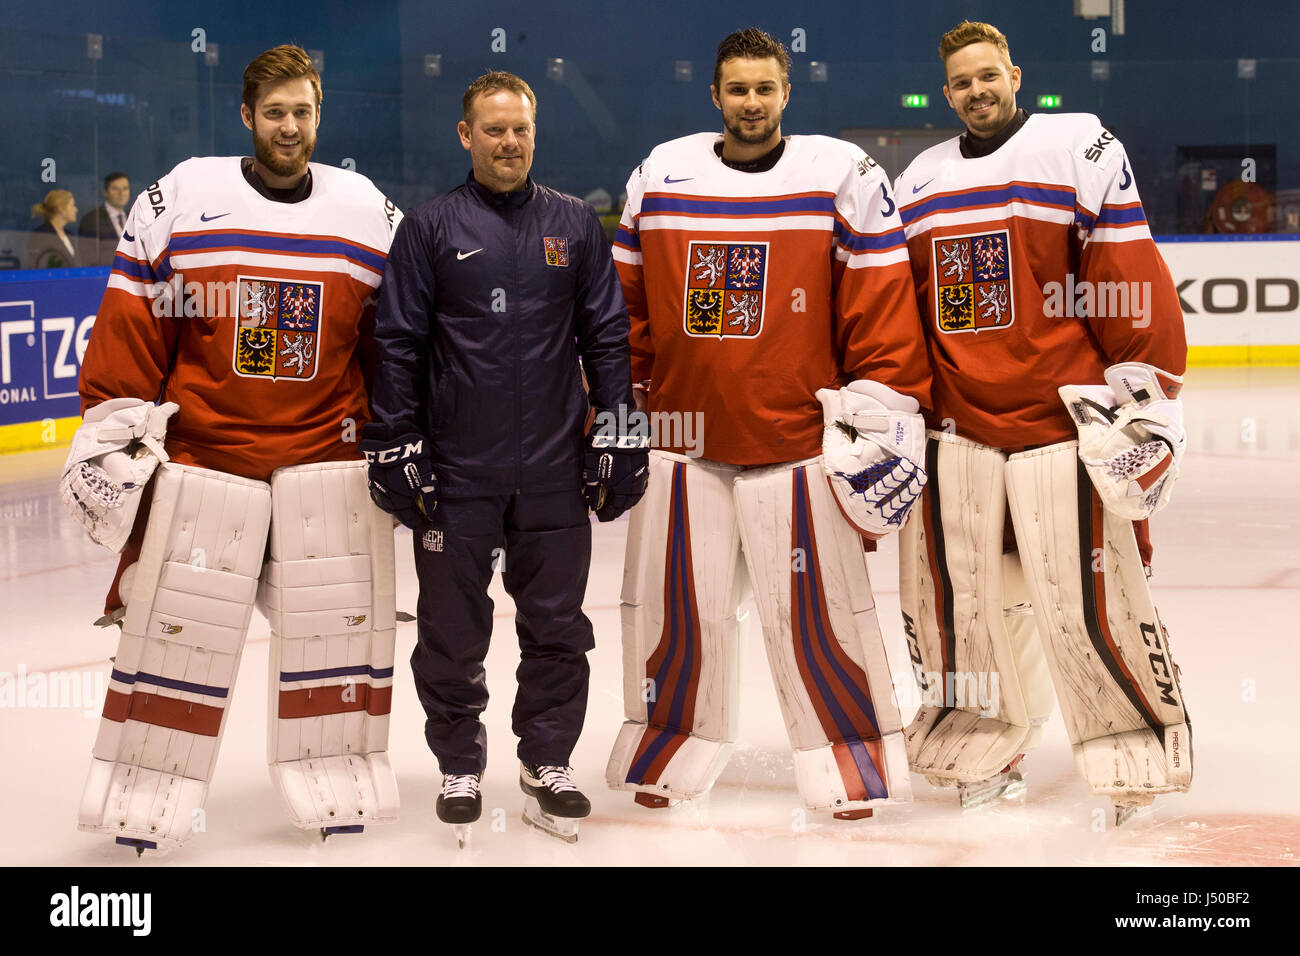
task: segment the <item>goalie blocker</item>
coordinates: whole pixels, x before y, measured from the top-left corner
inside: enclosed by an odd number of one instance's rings
[[[367,499],[365,462],[339,462],[277,469],[270,484],[170,462],[159,469],[140,557],[131,575],[122,635],[79,814],[79,829],[108,833],[139,850],[176,847],[202,825],[202,809],[224,729],[229,701],[254,603],[260,602],[272,624],[268,751],[273,779],[296,826],[344,832],[397,817],[397,789],[386,755],[387,719],[391,694],[394,619],[392,525]],[[271,535],[271,561],[263,567],[268,531]]]

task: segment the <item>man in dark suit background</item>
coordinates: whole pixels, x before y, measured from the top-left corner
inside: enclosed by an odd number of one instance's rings
[[[126,221],[127,212],[126,207],[130,200],[130,183],[127,174],[116,170],[108,174],[104,181],[104,203],[98,206],[81,219],[77,229],[80,241],[79,255],[80,263],[87,266],[111,264]]]

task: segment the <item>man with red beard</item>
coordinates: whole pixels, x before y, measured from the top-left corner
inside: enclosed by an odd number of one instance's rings
[[[365,177],[309,162],[321,116],[321,81],[305,50],[287,44],[262,53],[244,70],[241,118],[253,135],[254,157],[192,158],[140,194],[125,225],[79,381],[85,421],[76,434],[61,485],[63,499],[94,540],[123,555],[107,600],[106,620],[121,623],[122,634],[78,822],[82,829],[108,833],[137,850],[176,847],[202,823],[202,808],[255,599],[272,624],[268,760],[273,778],[296,826],[354,833],[366,822],[395,820],[398,794],[386,752],[395,627],[392,524],[370,501],[356,437],[370,416],[367,384],[373,363],[373,306],[399,212]]]

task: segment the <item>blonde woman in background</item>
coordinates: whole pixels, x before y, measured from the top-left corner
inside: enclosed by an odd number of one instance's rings
[[[49,192],[41,203],[34,204],[31,211],[32,218],[42,217],[45,221],[33,231],[28,245],[27,268],[32,269],[43,269],[73,267],[78,265],[76,247],[72,237],[66,233],[65,226],[77,221],[78,212],[74,195],[68,190],[55,189]]]

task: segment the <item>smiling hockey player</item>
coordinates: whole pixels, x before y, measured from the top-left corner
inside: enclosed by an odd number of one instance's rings
[[[309,162],[320,120],[321,82],[305,50],[281,45],[260,55],[244,70],[242,116],[253,135],[254,157],[196,158],[184,162],[141,193],[127,220],[79,379],[85,422],[76,433],[61,487],[64,499],[94,540],[123,553],[106,608],[123,629],[78,819],[81,829],[107,833],[138,850],[178,846],[203,824],[204,805],[254,604],[271,620],[268,758],[274,782],[296,826],[331,832],[358,832],[365,823],[396,820],[399,796],[386,751],[392,681],[395,616],[392,524],[371,502],[355,434],[369,417],[365,380],[373,360],[373,297],[400,212],[361,175]]]
[[[730,35],[718,46],[712,94],[725,131],[697,134],[662,144],[633,172],[614,250],[631,318],[633,376],[647,391],[651,416],[701,419],[703,444],[689,449],[671,435],[651,457],[651,488],[630,519],[623,592],[624,721],[606,769],[609,787],[633,791],[638,804],[657,808],[707,793],[726,764],[736,737],[738,713],[738,608],[750,581],[791,745],[799,791],[807,807],[848,820],[870,816],[877,805],[911,799],[901,722],[872,600],[862,535],[879,537],[897,529],[925,479],[918,467],[925,432],[918,405],[928,402],[929,375],[895,199],[879,166],[850,143],[822,136],[782,136],[780,117],[790,98],[789,54],[773,37],[753,28]]]
[[[1124,147],[1092,114],[1033,115],[1015,107],[1022,72],[1012,64],[1004,34],[988,24],[965,22],[941,38],[946,96],[967,132],[920,155],[895,183],[934,371],[934,414],[926,452],[927,490],[902,536],[900,580],[902,611],[925,703],[907,731],[910,766],[940,787],[957,787],[967,807],[1023,788],[1019,760],[1038,740],[1056,688],[1078,768],[1093,791],[1114,801],[1120,822],[1159,794],[1187,790],[1192,772],[1190,730],[1167,640],[1147,586],[1150,547],[1145,518],[1168,502],[1185,443],[1178,393],[1187,356],[1183,320],[1173,281],[1151,237]],[[993,689],[993,700],[975,701],[976,685]]]

